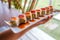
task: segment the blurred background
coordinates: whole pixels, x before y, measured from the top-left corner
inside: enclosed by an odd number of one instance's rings
[[[27,5],[26,3],[25,8],[24,6],[25,2],[24,4],[25,1],[24,0],[20,1],[21,3],[21,5],[19,5],[23,7],[17,7],[19,8],[15,7],[14,6],[12,1],[12,5],[11,8],[16,8],[18,10],[24,8],[23,11],[24,9],[23,13],[29,11],[33,9],[38,9],[43,8],[47,6],[52,5],[53,7],[55,12],[52,12],[57,14],[55,15],[54,16],[54,17],[45,24],[41,25],[38,26],[38,28],[42,30],[57,40],[60,40],[60,17],[59,19],[60,15],[60,0],[36,0],[35,4],[36,3],[34,6],[35,7],[30,8],[30,6],[32,2],[32,0],[26,0],[27,2],[26,1]],[[7,4],[8,4],[7,0],[3,1]],[[33,5],[32,4],[32,6],[33,6]],[[1,31],[1,30],[0,29],[0,31]]]

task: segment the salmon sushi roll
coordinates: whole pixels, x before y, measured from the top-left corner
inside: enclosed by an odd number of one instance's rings
[[[26,12],[25,14],[27,21],[33,20],[32,19],[32,17],[31,12]]]
[[[18,20],[18,18],[16,17],[11,17],[10,23],[12,27],[18,26],[19,25]]]
[[[37,17],[40,17],[40,10],[36,10],[37,14]]]
[[[43,17],[46,13],[46,12],[45,8],[41,8],[41,11],[40,16]]]
[[[37,17],[36,16],[35,10],[32,10],[31,12],[32,16],[32,20],[33,20]]]
[[[51,14],[49,13],[49,9],[50,8],[46,7],[46,15],[47,15]]]
[[[22,14],[18,16],[19,20],[19,25],[24,24],[28,21],[26,21],[26,16],[23,14]]]
[[[49,11],[52,15],[53,10],[53,6],[49,6]]]

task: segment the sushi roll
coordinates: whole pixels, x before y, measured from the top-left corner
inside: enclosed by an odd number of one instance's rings
[[[52,15],[53,9],[53,7],[51,6],[49,6],[49,11]]]
[[[32,15],[32,19],[37,19],[38,18],[37,13],[37,11],[36,10],[32,10],[31,13]]]
[[[33,20],[32,19],[31,12],[26,12],[25,14],[27,21]]]
[[[18,18],[16,17],[11,17],[10,23],[12,27],[15,27],[19,25],[18,20]]]
[[[37,14],[37,17],[40,17],[40,10],[36,10]]]
[[[41,17],[45,17],[43,16],[47,13],[46,12],[45,8],[41,8],[40,18]]]
[[[23,14],[22,14],[18,16],[19,20],[19,25],[27,23],[26,22],[26,16]]]
[[[50,8],[46,7],[46,15],[47,15],[51,14],[49,13],[49,9]]]
[[[32,16],[32,20],[34,20],[36,17],[36,11],[34,10],[31,11]]]

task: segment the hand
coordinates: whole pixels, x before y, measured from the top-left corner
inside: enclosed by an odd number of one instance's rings
[[[53,16],[52,14],[51,16],[49,16],[45,19],[39,22],[38,24],[44,24],[50,20]]]
[[[49,16],[45,19],[41,21],[36,23],[37,24],[35,24],[30,27],[35,27],[39,25],[44,24],[50,20],[53,16],[54,15],[50,16]]]

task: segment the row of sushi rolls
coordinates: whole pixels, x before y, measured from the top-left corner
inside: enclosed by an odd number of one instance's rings
[[[23,14],[18,15],[18,17],[11,17],[10,21],[10,25],[13,27],[21,25],[27,23],[29,21],[42,17],[44,17],[44,15],[48,15],[52,13],[53,11],[53,7],[51,6],[47,6],[49,7],[41,8],[36,10],[32,10],[29,12],[27,12]]]

